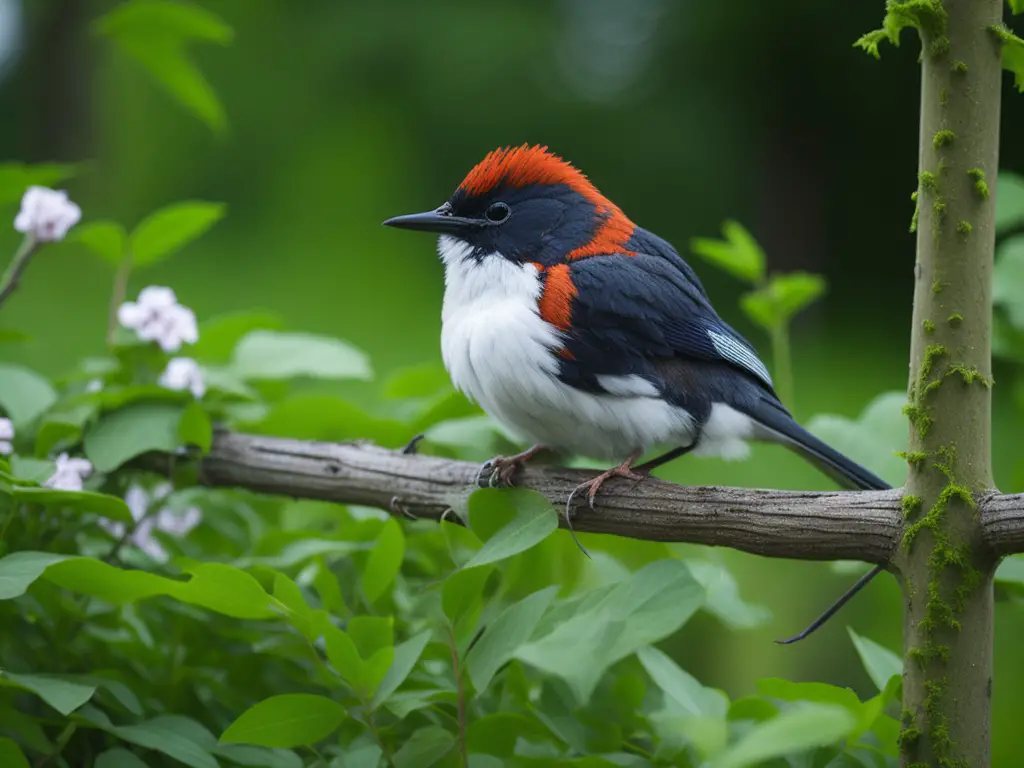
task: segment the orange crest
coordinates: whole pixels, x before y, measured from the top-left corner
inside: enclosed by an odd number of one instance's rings
[[[469,173],[458,188],[473,196],[482,195],[503,184],[519,188],[530,184],[565,185],[581,195],[594,205],[596,211],[603,219],[591,241],[567,254],[567,259],[581,258],[585,256],[624,252],[633,255],[624,246],[631,237],[636,227],[618,207],[599,192],[583,173],[544,146],[523,146],[499,148],[489,153]]]

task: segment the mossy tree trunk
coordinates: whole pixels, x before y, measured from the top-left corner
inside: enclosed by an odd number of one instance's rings
[[[919,0],[900,4],[911,9],[922,40],[922,75],[916,279],[908,413],[911,423],[910,465],[904,500],[906,523],[903,546],[895,562],[904,588],[906,607],[901,747],[904,766],[980,767],[989,765],[993,632],[992,576],[998,559],[982,543],[976,498],[993,490],[990,445],[990,371],[991,285],[994,239],[994,195],[998,161],[1001,72],[1001,44],[990,28],[1001,21],[1003,0]]]

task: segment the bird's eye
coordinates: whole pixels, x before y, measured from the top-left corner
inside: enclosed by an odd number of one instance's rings
[[[492,223],[501,223],[508,219],[511,213],[510,208],[507,204],[501,202],[497,202],[490,205],[487,209],[485,215],[488,221]]]

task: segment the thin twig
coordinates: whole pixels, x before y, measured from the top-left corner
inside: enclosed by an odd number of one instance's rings
[[[459,734],[459,745],[463,768],[468,768],[468,755],[466,733],[465,697],[462,680],[457,647],[453,627],[449,626],[448,631],[453,668],[457,689],[457,703]]]
[[[37,250],[39,243],[31,234],[27,234],[18,249],[0,281],[0,306],[4,303],[17,288],[22,274],[27,267],[32,257]]]
[[[126,252],[121,261],[115,276],[108,308],[107,339],[108,346],[114,346],[115,336],[118,325],[118,309],[125,300],[127,289],[127,285],[132,269],[132,255]]]

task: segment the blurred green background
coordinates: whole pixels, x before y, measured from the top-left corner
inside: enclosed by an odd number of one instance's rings
[[[717,236],[725,218],[741,220],[766,249],[771,269],[819,271],[830,281],[826,299],[798,317],[794,327],[795,411],[801,420],[825,412],[855,417],[878,393],[906,388],[914,240],[909,231],[917,159],[918,45],[910,32],[878,62],[852,47],[853,40],[880,23],[884,2],[833,4],[801,0],[715,3],[663,0],[561,0],[508,3],[303,0],[210,0],[204,4],[236,30],[230,47],[197,46],[195,58],[225,104],[229,127],[221,138],[171,101],[142,68],[90,31],[89,23],[117,3],[94,0],[0,0],[0,160],[89,162],[67,188],[88,219],[113,218],[130,227],[156,207],[185,198],[227,202],[228,218],[174,259],[133,275],[129,296],[148,284],[170,285],[201,319],[232,310],[263,308],[283,315],[289,327],[346,337],[372,354],[379,383],[346,392],[372,408],[382,380],[400,368],[438,362],[442,273],[431,238],[381,228],[386,217],[439,205],[485,152],[504,143],[542,142],[577,165],[636,222],[672,241],[685,256],[690,238]],[[723,687],[733,698],[752,691],[758,677],[821,680],[871,693],[845,626],[897,650],[901,646],[901,596],[892,576],[883,576],[814,638],[787,648],[770,641],[799,630],[855,578],[826,564],[768,560],[722,550],[745,598],[770,608],[774,619],[752,630],[731,630],[702,613],[672,643],[676,658],[705,684]],[[10,358],[55,375],[83,356],[102,352],[112,270],[77,244],[47,248],[6,310],[3,325],[31,330],[32,342],[2,348]],[[1021,607],[1003,602],[997,613],[994,745],[997,765],[1024,748],[1024,732],[1014,727],[1024,706],[1024,663],[1013,641],[1024,629]],[[687,458],[660,473],[681,482],[826,489],[830,483],[784,450],[768,447],[741,465]],[[1021,423],[1012,368],[996,365],[996,478],[1003,491],[1024,491],[1017,469]],[[767,341],[738,311],[739,282],[693,259],[721,313],[769,357]],[[1024,100],[1012,93],[1007,75],[1003,137],[1019,136]],[[1003,140],[1002,168],[1024,172],[1022,143]],[[0,251],[12,252],[18,239],[12,229],[0,233]]]

